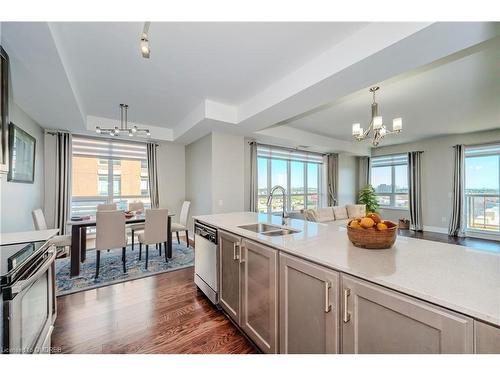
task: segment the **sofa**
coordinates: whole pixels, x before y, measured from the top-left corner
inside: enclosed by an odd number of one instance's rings
[[[347,224],[348,221],[353,218],[365,216],[366,212],[366,205],[362,204],[349,204],[342,206],[331,206],[322,208],[314,209],[309,209],[303,210],[304,219],[309,221],[321,223],[326,223]]]

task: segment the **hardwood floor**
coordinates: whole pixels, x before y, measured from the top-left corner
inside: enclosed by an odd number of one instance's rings
[[[65,296],[58,298],[58,314],[52,339],[52,346],[62,353],[208,353],[244,354],[256,352],[253,346],[234,326],[222,312],[218,311],[202,293],[198,291],[193,281],[194,268],[185,269]]]

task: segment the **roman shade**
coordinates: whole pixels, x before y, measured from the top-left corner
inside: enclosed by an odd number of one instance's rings
[[[287,160],[323,164],[323,154],[293,149],[276,146],[257,144],[257,157],[269,158]]]
[[[147,159],[147,154],[146,143],[130,142],[113,139],[100,139],[76,136],[73,136],[72,147],[73,156],[86,156],[116,159],[128,159],[143,160]]]

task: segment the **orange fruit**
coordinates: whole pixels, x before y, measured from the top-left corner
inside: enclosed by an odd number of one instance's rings
[[[377,229],[380,230],[387,230],[388,228],[386,224],[384,223],[377,223]]]
[[[361,227],[358,221],[356,220],[352,220],[349,225],[352,228],[357,229],[361,228]]]
[[[362,219],[360,223],[361,227],[366,228],[364,229],[372,228],[375,224],[374,220],[370,218],[366,217]]]
[[[377,224],[381,222],[381,218],[379,214],[375,213],[370,213],[365,216],[370,218]]]

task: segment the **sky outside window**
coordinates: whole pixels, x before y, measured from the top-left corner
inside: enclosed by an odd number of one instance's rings
[[[465,159],[466,181],[466,190],[473,190],[477,192],[482,192],[494,194],[499,194],[499,161],[500,157],[497,155],[490,155],[492,156],[468,157]]]

